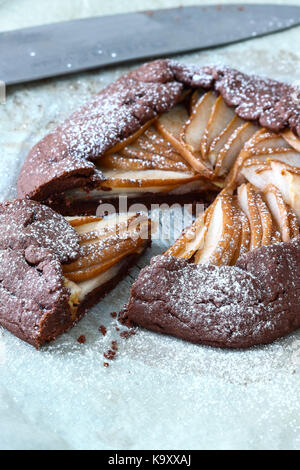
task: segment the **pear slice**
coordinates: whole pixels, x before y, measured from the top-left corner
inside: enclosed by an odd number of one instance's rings
[[[153,124],[153,122],[158,118],[154,118],[149,121],[140,127],[140,129],[136,132],[130,136],[122,140],[115,145],[110,149],[106,152],[109,153],[115,153],[135,141],[140,135],[144,133],[145,130]]]
[[[288,144],[298,152],[300,152],[300,139],[289,129],[288,129],[281,133],[282,136]]]
[[[234,205],[236,209],[239,220],[241,224],[241,232],[240,241],[234,254],[231,264],[234,265],[239,257],[246,253],[250,250],[251,238],[251,229],[249,221],[247,216],[242,210],[239,205],[237,196],[234,196],[233,201]]]
[[[272,215],[267,205],[264,201],[260,193],[256,193],[256,201],[257,207],[259,211],[261,221],[262,233],[262,243],[261,241],[262,246],[266,246],[271,244],[272,243],[273,233],[273,220]]]
[[[268,162],[268,160],[274,160],[288,164],[295,167],[300,168],[300,154],[291,149],[275,148],[271,149],[261,149],[257,150],[257,153],[250,156],[248,161],[243,164],[250,165],[250,159],[257,161]]]
[[[150,169],[177,171],[188,171],[189,167],[183,162],[179,161],[174,161],[159,155],[142,155],[145,157],[142,159],[132,158],[128,158],[117,155],[107,155],[103,157],[101,161],[102,167],[109,169],[132,170],[152,170]]]
[[[223,148],[220,152],[218,156],[215,168],[215,176],[223,176],[227,174],[231,169],[233,165],[247,141],[255,134],[258,128],[256,125],[250,122],[247,122],[241,126],[242,127],[237,128]]]
[[[201,146],[202,138],[204,134],[214,107],[218,99],[217,95],[209,91],[202,96],[197,102],[194,106],[190,118],[186,123],[182,131],[181,139],[188,147],[193,154],[199,154],[201,150]]]
[[[207,125],[202,137],[200,149],[201,149],[202,156],[205,160],[208,151],[212,142],[226,129],[229,124],[233,119],[235,115],[234,109],[226,105],[221,95],[217,99],[213,106]]]
[[[290,218],[289,210],[283,198],[281,193],[278,188],[271,184],[269,184],[265,189],[264,193],[268,206],[277,225],[280,231],[281,238],[285,243],[291,239]]]
[[[234,207],[231,196],[227,195],[219,195],[213,209],[206,234],[204,240],[203,247],[197,251],[194,258],[194,262],[197,264],[202,264],[207,263],[216,265],[229,264],[234,256],[238,245],[240,243],[241,229],[241,225]]]
[[[142,222],[143,216],[139,214],[133,214],[129,212],[127,213],[123,213],[112,216],[106,217],[98,222],[92,222],[87,224],[83,226],[77,227],[76,230],[79,236],[81,244],[92,243],[96,240],[99,240],[107,238],[110,236],[118,235],[119,236],[127,231],[132,227],[135,222]]]
[[[256,197],[256,193],[254,188],[250,183],[244,184],[238,187],[237,192],[239,204],[241,208],[247,216],[249,220],[251,229],[251,239],[250,250],[258,248],[262,245],[263,231],[262,229],[260,212],[257,206]]]
[[[68,222],[69,222],[71,226],[75,228],[76,226],[76,231],[80,230],[77,227],[91,223],[96,223],[103,220],[103,217],[89,216],[84,216],[78,217],[76,216],[72,217],[68,216],[70,217],[65,217]]]
[[[291,147],[283,137],[271,131],[269,131],[263,128],[255,135],[253,141],[252,139],[251,144],[249,147],[250,153],[256,154],[258,150],[275,149],[287,149],[291,150]]]
[[[163,129],[167,134],[172,136],[174,139],[179,140],[183,128],[185,124],[188,120],[188,114],[186,109],[184,105],[180,104],[174,107],[169,111],[161,115],[155,124],[156,127],[161,135],[165,136],[160,131]]]
[[[70,272],[65,272],[64,274],[66,278],[70,281],[77,283],[85,282],[85,281],[96,278],[98,276],[108,270],[117,263],[125,257],[133,253],[134,251],[131,246],[128,250],[123,250],[112,258],[110,258],[104,262],[81,270]],[[141,245],[142,247],[142,242]]]
[[[213,140],[208,150],[207,158],[213,168],[216,163],[218,155],[232,135],[235,131],[246,122],[240,118],[236,114],[234,117],[224,130]]]
[[[201,176],[195,173],[178,171],[150,170],[140,170],[134,171],[128,170],[114,170],[108,169],[102,172],[107,179],[101,183],[101,187],[109,188],[122,187],[130,188],[141,187],[152,187],[175,186],[198,180]]]

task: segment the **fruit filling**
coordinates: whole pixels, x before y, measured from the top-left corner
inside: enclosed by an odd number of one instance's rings
[[[112,279],[117,275],[124,265],[128,256],[142,253],[148,243],[150,235],[150,221],[146,215],[139,213],[124,213],[102,218],[102,217],[85,216],[81,217],[68,217],[67,219],[79,236],[80,242],[80,254],[77,260],[71,263],[63,265],[63,271],[65,278],[65,284],[69,288],[71,293],[69,302],[73,313],[76,313],[77,308],[87,295],[94,290],[99,288]]]

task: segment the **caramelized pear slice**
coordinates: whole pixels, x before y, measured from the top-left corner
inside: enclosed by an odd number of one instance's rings
[[[186,108],[181,104],[174,106],[169,112],[165,113],[160,116],[156,123],[156,127],[161,135],[160,130],[163,129],[175,139],[179,140],[183,127],[188,119],[188,114]]]
[[[83,226],[77,227],[77,232],[79,236],[81,244],[94,242],[96,240],[100,240],[112,236],[117,235],[119,236],[129,230],[130,226],[133,226],[134,221],[139,221],[140,223],[142,219],[142,215],[128,212],[115,215],[110,217],[106,217],[98,222],[93,222]]]
[[[190,117],[187,121],[183,129],[182,134],[182,139],[184,143],[188,145],[192,153],[197,153],[201,151],[201,141],[206,129],[215,104],[218,99],[217,95],[209,91],[202,96],[197,102],[194,107]]]
[[[180,161],[174,161],[160,155],[150,155],[144,155],[144,158],[140,159],[134,158],[128,158],[117,155],[107,155],[102,158],[101,163],[103,167],[108,169],[133,170],[152,170],[150,169],[177,171],[182,171],[189,170],[188,165]]]
[[[289,209],[284,200],[280,191],[273,185],[271,184],[266,187],[264,192],[265,198],[267,202],[273,217],[280,231],[281,239],[285,242],[290,241],[291,237],[290,220],[290,213]]]
[[[217,162],[215,168],[215,176],[224,176],[229,172],[240,153],[246,143],[257,130],[258,129],[256,125],[250,122],[247,122],[237,129],[235,131],[230,138],[218,155]]]
[[[153,122],[158,118],[155,118],[142,125],[139,130],[130,136],[122,140],[115,145],[110,149],[109,149],[107,153],[115,153],[127,146],[136,140],[140,135],[144,133],[145,130],[153,124]]]
[[[106,180],[101,183],[101,187],[111,188],[122,187],[130,188],[141,187],[171,187],[198,180],[201,176],[192,172],[154,170],[138,170],[134,171],[128,170],[107,170],[103,171]]]
[[[251,229],[251,240],[250,249],[254,249],[259,248],[262,244],[263,233],[260,214],[256,201],[256,193],[253,186],[249,184],[243,184],[237,188],[237,192],[239,204],[241,208],[247,216],[249,220]]]
[[[241,231],[241,225],[232,201],[232,197],[228,195],[219,195],[211,215],[208,228],[206,232],[202,248],[197,251],[194,258],[194,262],[197,264],[202,264],[207,263],[216,265],[229,264],[233,258],[240,241]]]
[[[288,129],[283,132],[282,131],[282,136],[288,144],[298,152],[300,152],[300,139],[289,129]]]
[[[124,250],[113,257],[101,263],[81,270],[70,272],[65,273],[66,278],[71,281],[77,283],[84,282],[88,280],[93,279],[103,273],[109,269],[125,257],[132,254],[135,250],[131,247],[126,250]],[[140,247],[144,244],[140,241]],[[138,251],[138,246],[135,251]]]
[[[274,230],[273,229],[273,220],[272,215],[268,207],[259,193],[256,193],[256,202],[258,210],[260,215],[262,231],[262,243],[261,241],[262,246],[266,246],[271,244],[272,242],[273,234]]]
[[[70,224],[71,226],[75,228],[76,226],[76,230],[77,232],[77,227],[91,223],[95,223],[100,221],[104,218],[100,217],[92,216],[84,216],[80,217],[74,216],[76,217],[66,217],[66,219]]]
[[[236,114],[231,121],[227,126],[212,142],[208,150],[207,158],[213,168],[216,163],[218,155],[230,138],[233,133],[246,122],[240,118]]]
[[[287,149],[291,150],[290,146],[284,138],[278,134],[263,128],[258,132],[254,136],[253,141],[252,139],[248,148],[250,152],[256,154],[258,150],[275,149]]]
[[[235,115],[234,109],[226,105],[221,95],[217,99],[213,106],[207,125],[202,137],[201,142],[201,149],[202,157],[205,159],[211,144],[214,140],[217,137],[226,129],[228,125],[233,119]]]
[[[246,215],[241,209],[239,205],[237,196],[233,196],[233,202],[236,209],[239,220],[241,224],[241,232],[240,241],[234,254],[231,264],[234,265],[239,257],[246,253],[250,250],[251,238],[251,229],[249,221]]]

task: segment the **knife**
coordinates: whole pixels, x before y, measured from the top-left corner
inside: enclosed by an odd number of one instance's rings
[[[0,80],[8,85],[72,73],[142,59],[166,56],[224,45],[288,29],[300,24],[300,6],[235,4],[233,5],[196,6],[167,9],[89,18],[57,23],[0,33]]]

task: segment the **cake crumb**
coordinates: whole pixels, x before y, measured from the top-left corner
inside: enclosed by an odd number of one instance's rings
[[[104,353],[104,357],[109,360],[111,360],[115,358],[116,352],[110,349],[108,351]]]
[[[104,325],[100,325],[99,330],[102,334],[104,336],[106,335],[107,331],[106,327]]]
[[[105,362],[104,361],[104,365],[103,363],[104,367],[109,367],[109,363]]]
[[[85,335],[82,335],[78,337],[77,340],[78,343],[83,344],[86,342],[86,338]]]
[[[112,318],[116,318],[117,317],[117,313],[115,312],[111,312],[110,314]]]

